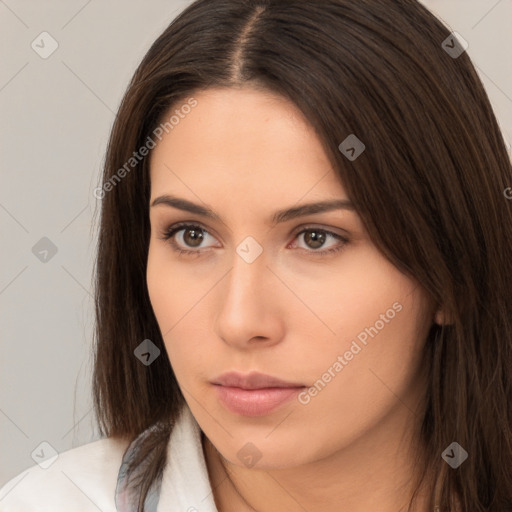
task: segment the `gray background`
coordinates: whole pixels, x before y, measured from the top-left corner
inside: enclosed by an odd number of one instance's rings
[[[153,0],[146,2],[79,0],[46,1],[0,0],[0,48],[2,63],[0,70],[1,160],[0,216],[2,247],[0,290],[2,356],[0,360],[0,486],[34,463],[31,454],[44,440],[61,452],[100,438],[94,422],[90,392],[92,331],[93,325],[92,270],[96,240],[99,202],[92,193],[98,182],[110,128],[123,93],[134,70],[152,42],[190,1]],[[424,0],[424,4],[469,42],[468,53],[474,62],[487,90],[506,139],[512,139],[512,62],[509,51],[512,46],[512,0]],[[40,35],[45,30],[58,42],[58,49],[45,60],[31,47],[33,41],[42,46]],[[33,252],[44,236],[58,249],[55,255]],[[50,48],[50,39],[45,39],[45,49]]]

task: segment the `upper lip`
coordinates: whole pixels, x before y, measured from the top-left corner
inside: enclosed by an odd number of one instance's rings
[[[245,389],[280,388],[304,387],[304,385],[299,383],[285,381],[272,376],[256,372],[252,372],[248,374],[244,374],[232,371],[224,373],[211,382],[214,384]]]

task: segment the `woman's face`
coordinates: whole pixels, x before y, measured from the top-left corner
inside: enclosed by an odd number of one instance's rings
[[[373,245],[329,162],[314,131],[294,105],[280,97],[244,88],[240,89],[210,89],[194,96],[197,103],[193,108],[172,107],[180,113],[151,154],[151,235],[147,271],[149,294],[171,364],[186,401],[202,430],[223,456],[233,464],[267,468],[289,467],[323,459],[380,431],[386,439],[408,429],[424,389],[422,349],[433,315],[432,306],[418,283],[395,268]],[[256,371],[303,387],[276,389],[271,383],[248,381],[254,387],[274,387],[267,391],[250,391],[212,384],[224,373],[234,371],[245,375]],[[160,197],[177,198],[184,204],[212,210],[213,216],[172,206]],[[304,205],[340,200],[342,207],[323,211],[313,208],[298,210]],[[163,236],[180,222],[192,227],[179,229],[168,241]]]

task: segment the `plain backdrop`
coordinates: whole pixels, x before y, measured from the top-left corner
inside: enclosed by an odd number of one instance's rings
[[[1,340],[0,379],[0,486],[36,462],[30,455],[45,441],[59,453],[99,438],[92,409],[91,390],[93,313],[92,290],[92,272],[96,243],[97,201],[92,192],[98,183],[109,133],[118,106],[133,72],[153,41],[190,1],[65,0],[0,0],[0,120],[0,166],[1,170],[0,207],[2,254],[0,277],[0,332]],[[469,43],[468,51],[487,90],[506,139],[510,142],[512,133],[512,30],[512,2],[508,0],[423,0],[424,4]],[[52,44],[59,47],[44,59],[41,54],[52,49]]]

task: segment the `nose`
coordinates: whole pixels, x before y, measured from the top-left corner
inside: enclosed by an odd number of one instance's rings
[[[252,347],[271,346],[277,343],[284,337],[284,316],[282,312],[282,285],[267,265],[267,261],[263,253],[250,264],[235,252],[233,259],[233,266],[219,285],[220,289],[218,297],[218,312],[215,320],[214,329],[217,335],[226,343],[239,349],[247,349]]]

